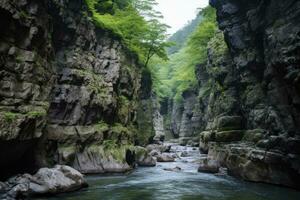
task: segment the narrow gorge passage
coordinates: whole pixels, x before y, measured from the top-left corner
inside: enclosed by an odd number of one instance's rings
[[[121,200],[128,199],[137,200],[141,199],[150,200],[168,200],[172,199],[193,200],[250,200],[280,200],[285,199],[294,200],[299,199],[300,195],[297,191],[264,184],[247,183],[223,174],[222,173],[215,175],[197,172],[200,156],[199,152],[196,148],[180,146],[177,144],[166,143],[166,145],[172,145],[170,152],[172,154],[177,154],[176,162],[158,163],[156,167],[146,168],[139,168],[133,172],[127,175],[89,176],[87,179],[89,183],[89,188],[70,194],[60,195],[48,200],[89,200],[93,199],[114,200]],[[47,199],[38,199],[45,200]]]
[[[157,200],[171,199],[178,200],[282,200],[300,200],[300,0],[295,0],[69,0],[0,0],[0,199],[7,200],[47,199],[120,200],[142,199]]]

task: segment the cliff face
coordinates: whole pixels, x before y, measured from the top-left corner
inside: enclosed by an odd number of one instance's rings
[[[34,170],[38,167],[58,163],[67,164],[85,173],[120,172],[131,169],[134,157],[132,147],[137,135],[136,120],[141,80],[141,71],[138,66],[136,56],[130,53],[118,38],[114,38],[104,30],[95,27],[84,2],[79,0],[63,1],[5,1],[0,2],[1,27],[7,27],[0,32],[1,73],[0,90],[0,127],[0,170],[3,178],[12,174],[30,170]]]
[[[300,167],[300,135],[299,131],[300,119],[299,99],[300,37],[300,26],[299,22],[300,12],[300,1],[246,1],[224,0],[218,1],[212,0],[210,4],[217,9],[219,27],[225,33],[218,33],[211,41],[208,46],[208,63],[200,64],[197,69],[200,86],[200,100],[203,104],[203,120],[208,123],[201,128],[205,130],[200,136],[200,149],[204,152],[208,152],[208,160],[216,160],[218,165],[227,167],[230,173],[251,181],[265,182],[293,187],[299,187]]]
[[[35,155],[34,151],[38,140],[42,136],[46,123],[47,111],[49,107],[49,96],[51,88],[55,81],[54,70],[55,72],[54,59],[54,53],[51,40],[50,19],[46,13],[45,2],[37,1],[33,1],[29,3],[25,1],[1,1],[0,6],[1,24],[0,43],[1,49],[0,72],[1,76],[0,87],[0,103],[1,107],[0,122],[0,158],[1,178],[17,171],[30,169],[34,167],[35,163]],[[23,160],[22,166],[19,165],[20,160]]]
[[[241,95],[242,104],[246,107],[242,110],[247,116],[247,128],[267,128],[274,133],[280,133],[285,132],[291,135],[298,135],[300,122],[299,111],[299,45],[299,17],[300,13],[299,8],[300,5],[298,1],[288,1],[282,2],[274,0],[270,1],[253,1],[249,2],[243,1],[221,1],[211,2],[217,9],[218,20],[220,28],[224,31],[225,39],[229,47],[235,65],[239,72],[242,91],[248,91]]]
[[[169,118],[171,120],[165,120],[165,124],[166,132],[170,131],[170,134],[175,138],[179,138],[180,145],[187,145],[198,146],[198,136],[200,132],[201,123],[200,108],[200,104],[198,96],[198,91],[193,88],[183,91],[182,101],[170,100],[168,113],[164,115],[165,118]]]

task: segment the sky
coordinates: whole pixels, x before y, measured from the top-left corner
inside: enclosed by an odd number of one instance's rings
[[[161,12],[163,12],[162,13],[164,17],[163,22],[167,24],[172,27],[168,30],[169,35],[174,33],[185,25],[187,24],[187,22],[195,18],[197,13],[197,8],[202,8],[208,5],[208,0],[156,0],[159,4],[157,10]]]

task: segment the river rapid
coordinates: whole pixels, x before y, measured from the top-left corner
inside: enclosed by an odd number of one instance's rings
[[[126,175],[92,176],[87,176],[89,188],[76,192],[57,196],[53,198],[46,198],[50,200],[300,200],[300,192],[295,190],[266,184],[245,182],[223,174],[216,175],[197,172],[198,162],[201,156],[197,148],[179,146],[174,144],[170,151],[182,156],[182,152],[186,152],[184,157],[177,156],[176,162],[164,163],[157,163],[157,167],[142,168],[138,168],[131,173]],[[176,166],[182,170],[170,171],[165,170],[175,168]],[[39,200],[45,200],[44,198]]]

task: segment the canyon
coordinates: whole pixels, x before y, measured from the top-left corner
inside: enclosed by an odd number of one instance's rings
[[[0,7],[0,181],[4,181],[18,174],[36,174],[41,169],[72,167],[77,181],[77,173],[90,174],[129,173],[138,166],[156,166],[156,161],[175,160],[167,156],[162,142],[169,140],[184,146],[198,148],[202,155],[198,162],[199,172],[219,173],[225,167],[230,175],[247,181],[271,184],[299,189],[300,179],[300,2],[296,0],[251,0],[210,0],[210,5],[215,8],[218,26],[216,32],[207,44],[205,63],[200,61],[193,67],[198,85],[184,89],[181,102],[171,97],[161,99],[153,90],[153,75],[150,70],[145,69],[138,56],[122,39],[118,34],[95,25],[91,12],[85,1],[79,0],[1,0]],[[153,151],[158,148],[159,153],[154,156]],[[86,185],[81,181],[81,187]]]

